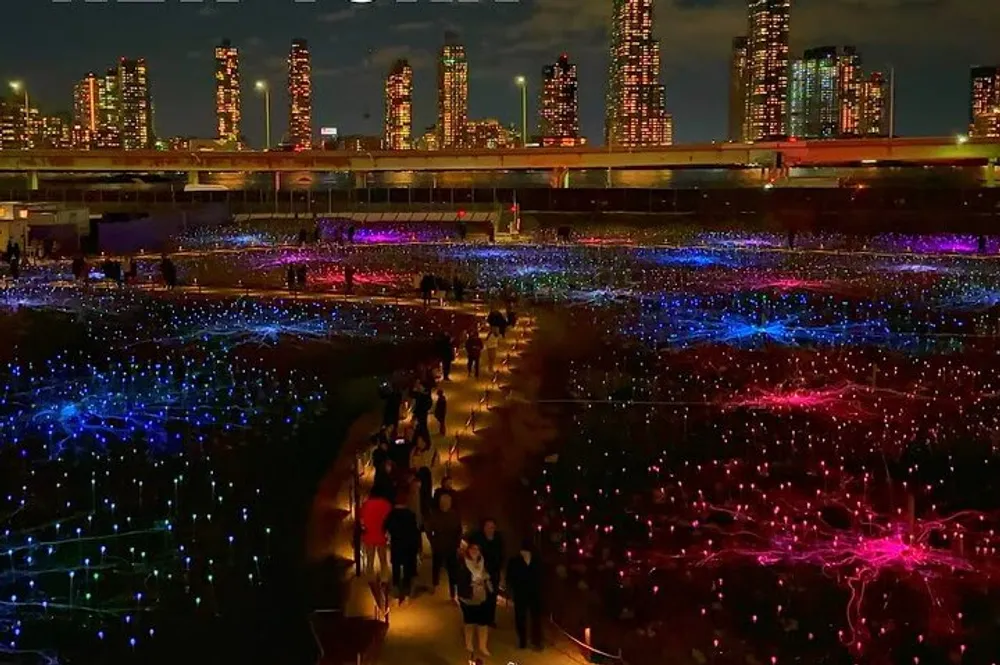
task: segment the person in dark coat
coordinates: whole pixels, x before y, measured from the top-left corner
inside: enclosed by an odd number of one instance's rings
[[[425,274],[420,281],[420,287],[423,303],[426,306],[430,305],[434,289],[436,284],[436,280],[434,276],[429,274]]]
[[[471,541],[458,561],[456,568],[457,595],[463,616],[465,646],[472,662],[475,651],[474,637],[478,637],[478,649],[481,655],[489,657],[488,642],[489,628],[495,623],[496,593],[485,565],[485,559],[478,545]]]
[[[477,331],[470,332],[465,344],[468,363],[468,376],[474,376],[479,379],[479,371],[481,355],[484,347],[484,344]]]
[[[455,346],[451,337],[448,333],[444,333],[435,341],[436,349],[436,353],[442,364],[442,377],[444,381],[450,381],[450,372],[452,364],[455,358]]]
[[[525,539],[518,554],[510,559],[507,566],[506,587],[514,605],[515,623],[518,640],[518,647],[522,649],[527,648],[529,634],[532,646],[540,651],[543,647],[542,628],[542,574],[541,565],[530,539]]]
[[[432,499],[433,505],[438,506],[440,505],[441,498],[446,495],[450,496],[452,500],[452,506],[454,510],[457,505],[456,502],[457,498],[453,486],[453,482],[451,477],[447,475],[442,478],[440,486],[434,490]]]
[[[416,576],[417,558],[420,548],[421,534],[416,515],[408,506],[409,500],[408,493],[403,492],[397,496],[395,505],[385,521],[385,530],[389,536],[389,546],[392,574],[392,582],[401,604],[411,595],[413,581]]]
[[[452,508],[452,497],[444,494],[439,500],[437,508],[433,510],[426,524],[426,529],[431,546],[432,554],[432,585],[436,589],[440,580],[440,572],[443,567],[448,577],[450,598],[454,600],[457,592],[456,569],[458,562],[458,551],[461,543],[462,531],[462,525],[460,515]]]
[[[505,562],[505,553],[503,539],[497,528],[496,522],[491,517],[482,521],[481,529],[466,539],[468,543],[478,545],[485,561],[486,568],[489,574],[493,588],[498,590],[501,586],[501,576]],[[496,593],[491,596],[490,601],[493,605],[493,611],[495,615]]]
[[[438,424],[439,436],[446,436],[447,399],[443,390],[439,389],[437,392],[437,397],[433,410],[434,417]]]

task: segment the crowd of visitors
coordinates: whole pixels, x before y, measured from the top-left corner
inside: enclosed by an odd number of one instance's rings
[[[497,601],[501,596],[512,600],[519,648],[542,648],[541,594],[541,566],[530,539],[523,542],[517,554],[507,560],[504,539],[492,518],[483,519],[473,530],[464,529],[461,503],[446,468],[442,468],[438,445],[445,445],[447,410],[446,384],[455,355],[455,342],[444,333],[433,342],[438,363],[432,372],[424,371],[406,392],[393,385],[383,386],[384,411],[381,429],[372,437],[374,480],[368,497],[361,506],[359,518],[365,573],[386,603],[391,595],[402,606],[422,591],[417,582],[419,569],[429,563],[430,591],[436,590],[446,576],[449,598],[460,607],[466,648],[473,655],[489,656],[489,629],[496,626]],[[494,309],[486,319],[490,329],[484,340],[476,330],[470,331],[464,343],[470,376],[478,375],[480,354],[486,349],[488,367],[494,368],[500,341],[514,321],[512,305],[505,316]],[[432,433],[428,420],[432,414],[437,424]],[[433,487],[435,475],[441,478],[439,486]]]

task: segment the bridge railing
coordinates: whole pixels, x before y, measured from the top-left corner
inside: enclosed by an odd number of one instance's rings
[[[510,212],[516,202],[523,213],[573,213],[575,217],[566,219],[568,224],[601,220],[604,213],[676,215],[681,222],[688,215],[699,223],[754,220],[758,223],[775,222],[777,227],[843,225],[845,221],[863,226],[878,225],[890,214],[898,222],[906,224],[909,216],[933,221],[937,213],[950,218],[937,220],[945,231],[953,220],[960,225],[963,217],[987,218],[992,226],[1000,215],[1000,188],[917,187],[867,188],[788,188],[676,189],[406,188],[391,189],[257,190],[182,191],[166,189],[80,189],[0,190],[0,201],[49,202],[90,207],[93,212],[149,212],[165,208],[195,207],[207,204],[225,204],[233,215],[251,214],[316,215],[353,211],[396,209],[409,211],[458,210],[490,210]]]

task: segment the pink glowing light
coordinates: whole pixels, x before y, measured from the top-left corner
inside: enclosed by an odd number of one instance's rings
[[[627,245],[631,245],[635,244],[633,240],[628,238],[608,237],[587,237],[576,240],[579,244],[591,246],[606,246]]]
[[[353,277],[354,286],[394,287],[409,283],[410,275],[391,271],[364,271],[358,270]],[[317,270],[315,275],[310,276],[310,281],[325,286],[340,286],[345,284],[346,278],[343,268],[338,266],[331,266]]]
[[[852,396],[867,389],[863,386],[851,383],[844,384],[824,389],[801,389],[761,391],[725,403],[726,408],[738,408],[769,411],[813,411],[825,413],[832,416],[858,416],[866,413],[858,400]]]

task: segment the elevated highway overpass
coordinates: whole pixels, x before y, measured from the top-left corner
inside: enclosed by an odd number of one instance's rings
[[[764,169],[777,180],[790,168],[868,164],[934,165],[939,164],[980,164],[988,167],[990,181],[1000,154],[1000,140],[958,140],[954,137],[932,138],[860,139],[812,141],[788,141],[751,144],[719,143],[636,149],[568,148],[541,148],[492,150],[344,152],[338,151],[267,152],[257,151],[127,151],[107,150],[85,151],[0,151],[0,172],[27,173],[30,183],[37,188],[38,173],[157,173],[178,172],[188,174],[190,184],[197,183],[199,173],[212,172],[276,173],[301,172],[351,172],[360,186],[369,172],[522,171],[549,171],[553,187],[565,186],[572,170],[725,168],[732,169]]]

